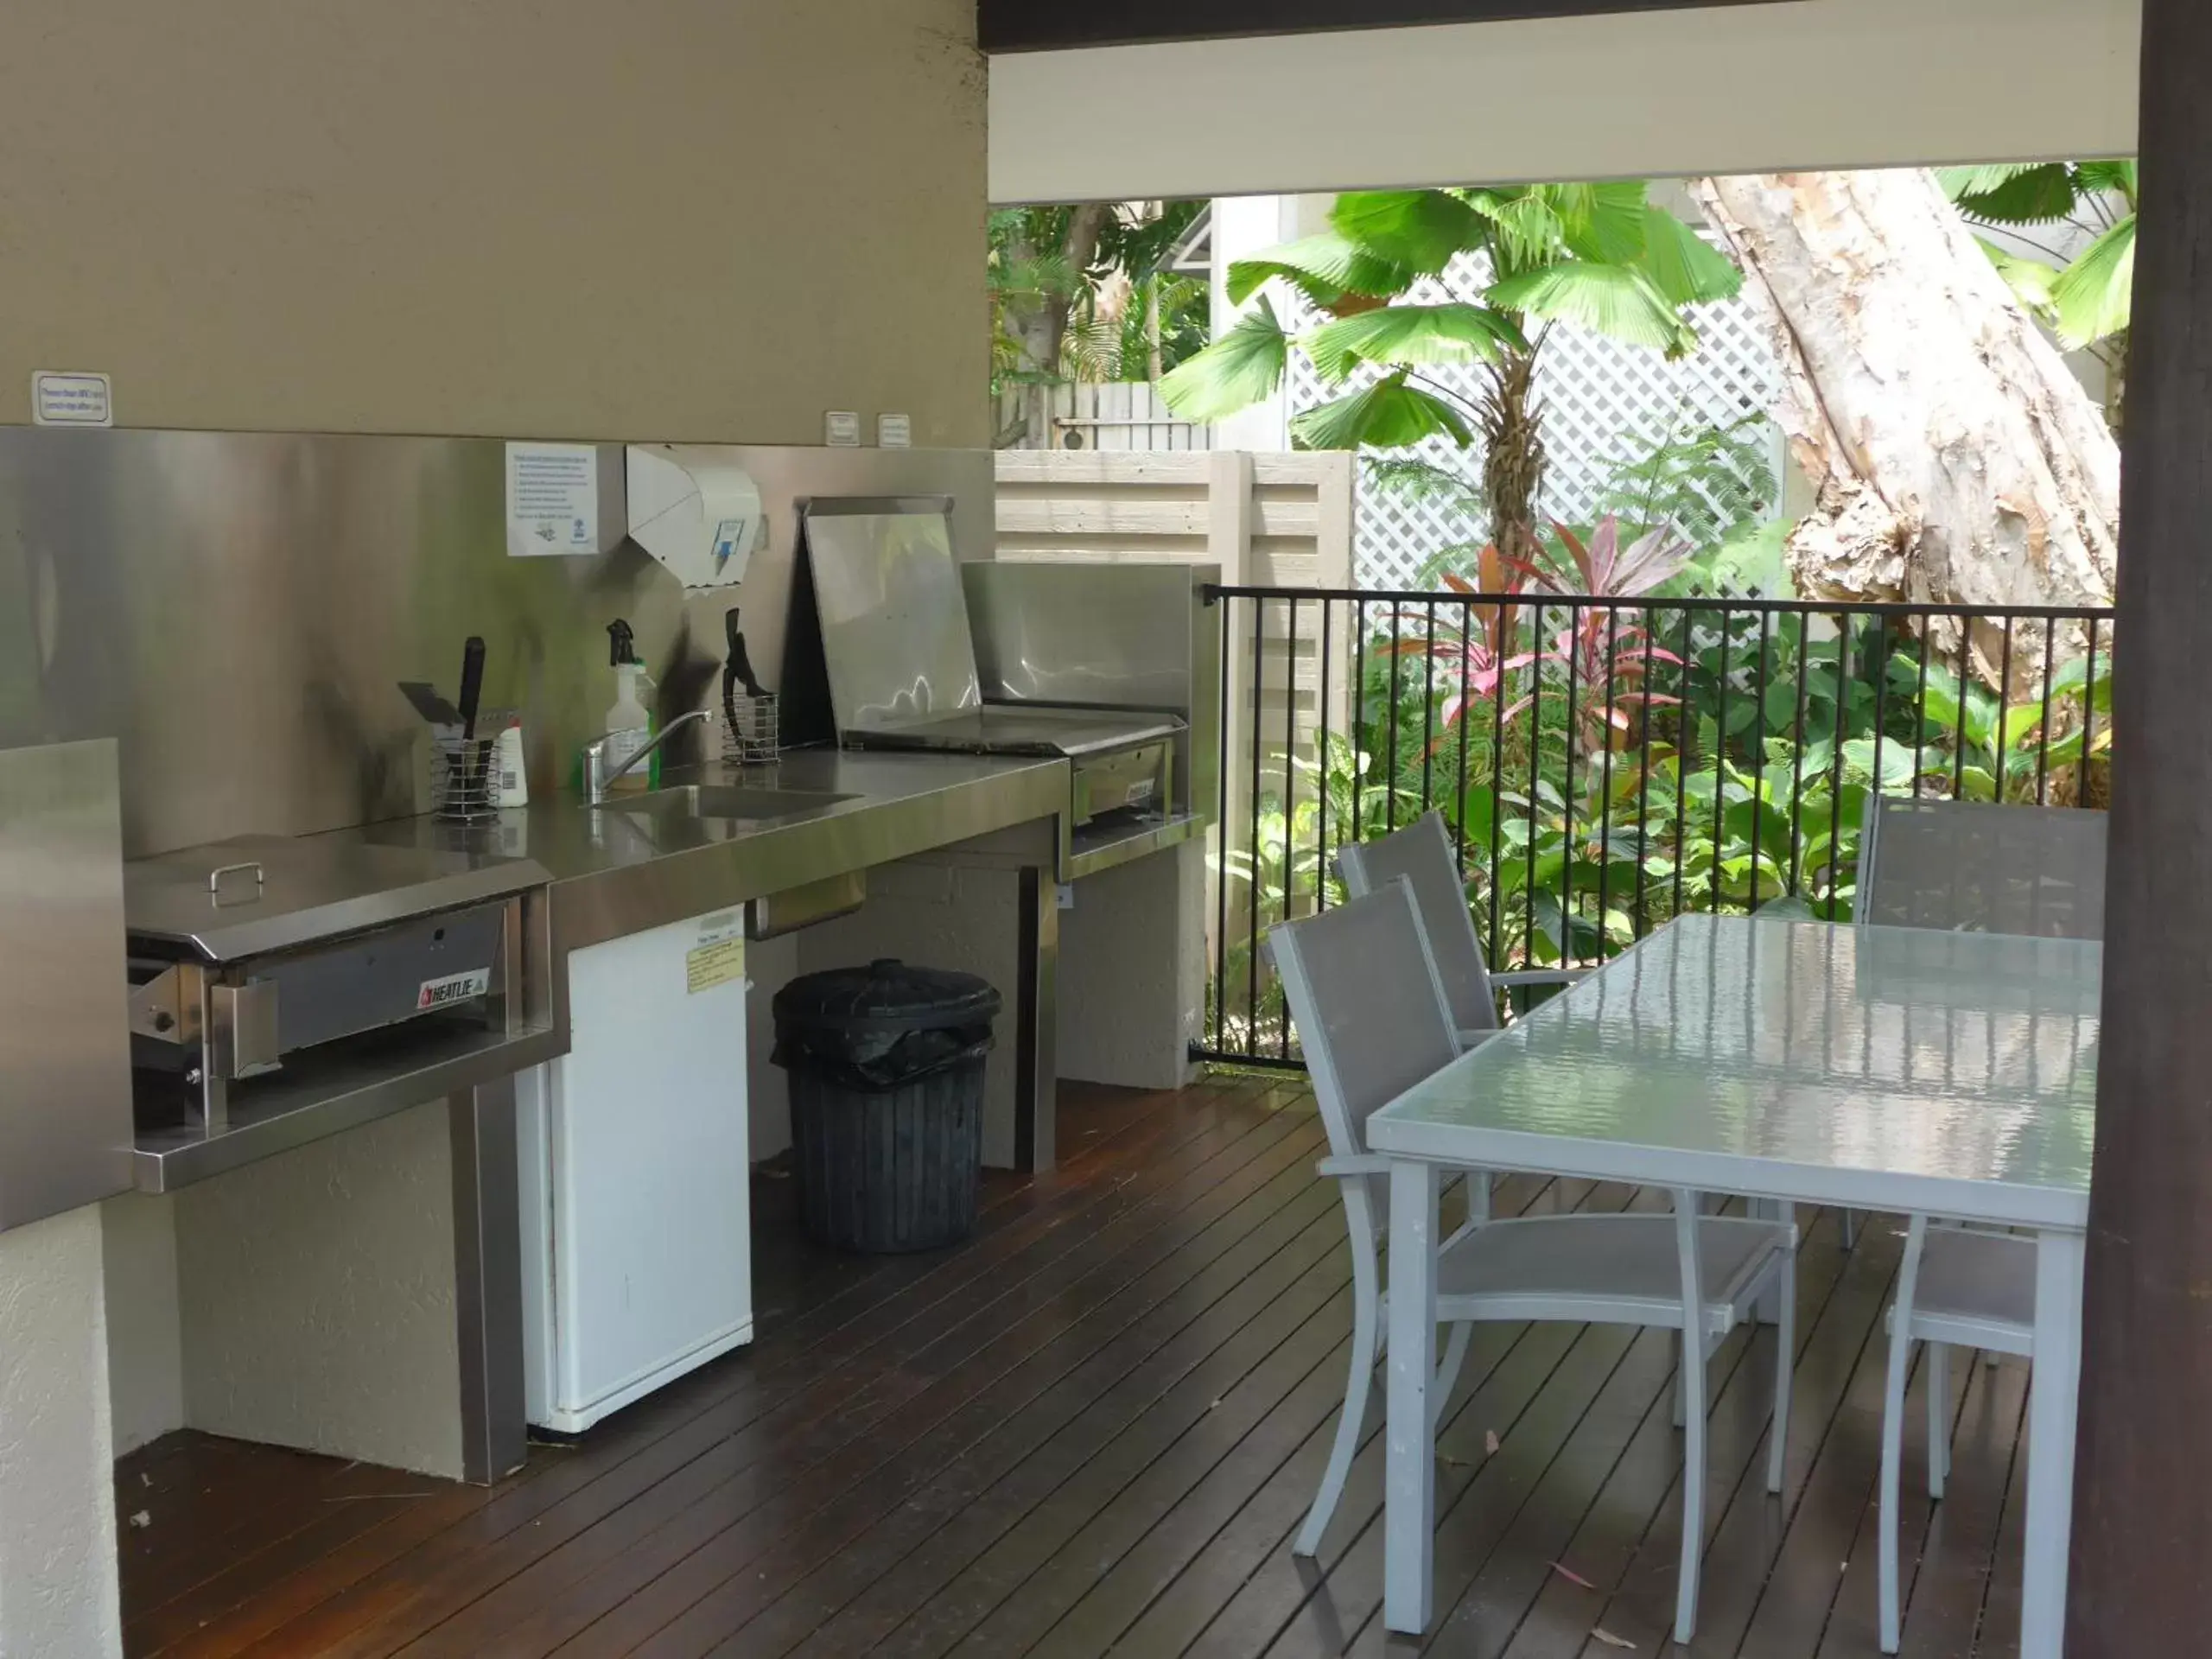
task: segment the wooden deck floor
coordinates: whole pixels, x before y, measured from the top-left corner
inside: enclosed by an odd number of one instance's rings
[[[1319,1477],[1341,1389],[1351,1306],[1339,1206],[1310,1169],[1323,1139],[1311,1102],[1295,1084],[1238,1077],[1175,1096],[1088,1091],[1063,1103],[1064,1166],[1046,1180],[994,1178],[976,1239],[930,1257],[854,1261],[787,1243],[788,1185],[760,1183],[759,1341],[613,1419],[576,1446],[535,1447],[525,1471],[486,1491],[184,1433],[132,1454],[118,1469],[127,1649],[132,1655],[767,1656],[1306,1656],[1414,1651],[1380,1630],[1380,1446],[1371,1430],[1318,1570],[1287,1548]],[[1620,1331],[1534,1325],[1479,1332],[1440,1440],[1438,1655],[1552,1659],[1667,1653],[1680,1510],[1666,1339]],[[1874,1511],[1884,1306],[1900,1250],[1894,1227],[1875,1221],[1847,1258],[1833,1216],[1820,1216],[1802,1255],[1802,1329],[1787,1495],[1770,1500],[1760,1481],[1773,1331],[1734,1338],[1716,1360],[1711,1536],[1697,1656],[1825,1659],[1874,1654]],[[1955,1366],[1959,1435],[1949,1499],[1907,1497],[1908,1656],[2009,1656],[2017,1649],[2024,1369]],[[1513,1180],[1502,1205],[1611,1208],[1649,1201],[1623,1188]]]

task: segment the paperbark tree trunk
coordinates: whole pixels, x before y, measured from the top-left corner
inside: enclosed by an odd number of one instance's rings
[[[1025,387],[1025,426],[1020,436],[1030,448],[1051,448],[1051,395],[1054,378],[1061,373],[1063,351],[1084,272],[1093,260],[1113,209],[1113,203],[1081,203],[1072,210],[1062,245],[1052,250],[1078,283],[1075,291],[1039,293],[1027,307],[1009,302],[1005,309],[1004,327],[1020,349],[1027,372],[1038,378]],[[1027,257],[1046,251],[1021,245],[1015,251]]]
[[[1747,272],[1746,291],[1764,301],[1784,366],[1785,396],[1778,416],[1817,503],[1789,539],[1790,567],[1807,596],[2018,607],[2108,606],[2114,588],[2120,452],[2100,412],[2051,343],[2020,308],[1929,172],[1910,170],[1713,177],[1697,187],[1708,218]],[[2039,649],[2015,669],[2041,674]],[[1993,678],[1993,652],[1980,648],[1986,677]]]

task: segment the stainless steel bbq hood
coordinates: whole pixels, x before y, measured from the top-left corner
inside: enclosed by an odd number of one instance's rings
[[[128,931],[143,943],[159,941],[214,963],[260,955],[527,892],[550,879],[530,861],[370,845],[316,837],[247,836],[129,862],[124,873]]]
[[[1079,825],[1107,811],[1166,806],[1173,747],[1186,731],[1181,718],[1161,711],[989,702],[983,695],[962,577],[950,540],[950,502],[942,498],[819,500],[808,505],[805,535],[839,741],[855,747],[1066,757],[1077,764],[1070,821]]]

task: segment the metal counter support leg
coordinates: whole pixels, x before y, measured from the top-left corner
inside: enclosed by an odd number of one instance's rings
[[[1049,871],[1026,865],[1020,872],[1019,982],[1016,1014],[1017,1090],[1015,1133],[1015,1166],[1033,1173],[1051,1169],[1056,1160],[1057,1068],[1057,961],[1058,944],[1058,887]]]
[[[473,1484],[490,1484],[522,1465],[526,1453],[515,1083],[508,1075],[448,1098],[451,1144],[464,1478]]]

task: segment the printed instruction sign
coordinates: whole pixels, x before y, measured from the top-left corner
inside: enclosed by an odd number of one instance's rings
[[[512,556],[586,556],[598,553],[598,454],[595,445],[509,442],[506,447],[506,518],[508,551]]]
[[[32,402],[35,423],[41,425],[106,428],[113,426],[111,378],[105,373],[38,370],[32,375]]]

